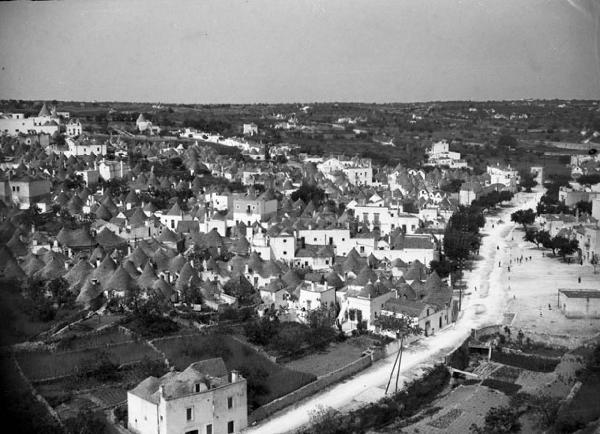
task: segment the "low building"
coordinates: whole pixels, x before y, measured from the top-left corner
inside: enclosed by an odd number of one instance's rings
[[[258,134],[258,128],[256,124],[254,123],[250,123],[248,124],[243,124],[243,135],[248,136],[253,136]]]
[[[559,308],[564,315],[568,318],[600,318],[600,289],[558,289],[558,300]]]
[[[453,152],[449,150],[449,143],[445,140],[432,144],[431,148],[427,150],[428,160],[425,164],[427,166],[446,166],[450,168],[468,168],[467,162],[461,159],[461,154],[458,152]]]
[[[83,131],[81,122],[77,119],[71,119],[66,125],[66,135],[72,137],[76,137],[82,134]]]
[[[61,151],[57,149],[57,152],[63,153],[67,156],[74,156],[97,155],[106,155],[108,146],[106,142],[103,143],[94,138],[89,137],[84,135],[76,139],[68,138],[65,140],[68,148],[66,151]]]
[[[195,362],[182,372],[172,371],[159,378],[149,377],[127,393],[128,417],[128,428],[131,432],[141,434],[201,434],[221,434],[240,433],[247,425],[247,384],[245,379],[234,370],[228,374],[225,364],[221,358]]]
[[[495,166],[487,166],[487,173],[490,178],[489,185],[500,184],[504,185],[507,189],[513,193],[517,191],[517,185],[519,180],[518,171],[510,167],[510,165],[506,166],[500,166],[499,163]]]
[[[131,170],[129,164],[123,161],[112,161],[106,160],[99,163],[98,168],[99,173],[100,177],[107,181],[113,179],[120,179],[124,177],[129,174]]]

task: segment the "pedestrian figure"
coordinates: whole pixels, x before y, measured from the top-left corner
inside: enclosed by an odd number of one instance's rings
[[[545,255],[545,253],[543,251],[542,254],[543,258]]]
[[[508,266],[508,272],[510,272],[510,266]]]
[[[579,275],[578,279],[578,283],[581,283],[581,278]]]
[[[501,267],[501,262],[499,260],[499,267]]]
[[[499,250],[499,246],[497,244],[497,250]]]
[[[530,262],[532,259],[531,255],[529,258]]]
[[[551,306],[552,305],[548,304],[548,309],[551,310]]]

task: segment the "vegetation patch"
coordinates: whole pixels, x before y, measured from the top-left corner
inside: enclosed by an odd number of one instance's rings
[[[456,419],[462,415],[463,411],[462,409],[458,409],[454,408],[456,409],[452,409],[443,415],[428,423],[427,425],[429,425],[439,429],[447,429]]]
[[[288,369],[273,362],[260,354],[250,347],[241,343],[228,335],[213,334],[215,335],[195,335],[155,341],[155,345],[164,352],[171,363],[179,370],[183,370],[192,363],[201,360],[217,357],[223,358],[229,370],[236,369],[247,379],[249,412],[279,397],[287,394],[316,379],[316,376]]]
[[[17,359],[25,375],[32,381],[37,381],[57,377],[77,375],[82,375],[89,371],[93,371],[96,362],[101,361],[108,362],[114,366],[141,361],[145,358],[154,359],[160,359],[160,355],[144,342],[130,342],[112,345],[101,349],[88,349],[72,351],[43,351],[23,352],[16,355]]]
[[[339,434],[365,432],[371,430],[376,430],[388,425],[397,420],[406,420],[414,415],[425,406],[431,404],[438,394],[448,383],[450,375],[445,365],[437,365],[432,368],[423,377],[408,384],[405,389],[389,397],[384,398],[377,402],[347,413],[343,413],[331,408],[318,410],[311,416],[311,424],[299,432],[306,434],[317,432],[324,434]]]
[[[499,391],[503,393],[508,396],[511,396],[518,392],[521,388],[521,386],[517,384],[505,381],[490,378],[483,380],[482,385]]]

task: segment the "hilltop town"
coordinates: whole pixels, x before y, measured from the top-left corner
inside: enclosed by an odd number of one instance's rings
[[[572,382],[552,383],[558,418],[545,425],[580,429],[600,417],[600,408],[595,404],[575,423],[565,417],[574,402],[583,402],[599,385],[600,280],[596,274],[600,265],[600,107],[596,101],[523,101],[401,104],[192,105],[8,100],[0,103],[0,269],[3,363],[10,414],[37,432],[177,432],[196,433],[271,432],[268,424],[287,416],[290,429],[324,432],[331,420],[348,432],[428,432],[444,432],[449,426],[484,430],[490,410],[507,405],[519,378],[570,367]],[[334,392],[341,408],[311,415],[301,406],[335,389],[344,378],[374,388],[358,402]],[[432,383],[429,401],[389,411],[386,393],[402,374],[407,403],[421,376]],[[438,394],[453,380],[472,398],[489,404],[470,414],[466,407],[442,419],[421,410],[431,403],[447,409],[462,398]],[[511,359],[513,355],[552,358],[541,370]],[[511,414],[527,426],[537,426],[538,420],[524,412]],[[537,391],[531,384],[522,386],[533,396]],[[360,413],[367,403],[372,419]],[[474,392],[473,380],[486,386]],[[459,364],[460,348],[467,353]],[[545,280],[548,269],[557,274]]]

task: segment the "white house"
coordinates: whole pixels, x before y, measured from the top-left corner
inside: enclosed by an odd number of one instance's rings
[[[558,298],[559,308],[564,315],[568,318],[600,318],[600,289],[559,289],[558,294]]]
[[[68,123],[66,125],[66,135],[70,137],[76,137],[82,134],[83,130],[82,129],[82,125],[79,119],[70,119]]]
[[[258,128],[256,124],[254,123],[250,123],[248,124],[244,123],[243,126],[243,135],[246,136],[253,136],[258,134]]]
[[[60,119],[56,114],[54,109],[50,112],[47,108],[46,104],[44,104],[37,117],[30,117],[26,118],[23,113],[0,113],[0,134],[12,136],[17,136],[21,134],[42,133],[53,135],[59,132]]]
[[[428,157],[427,166],[447,166],[450,168],[467,168],[468,166],[467,162],[461,159],[461,154],[458,152],[452,152],[449,148],[449,143],[445,140],[432,144],[431,148],[427,150]]]
[[[375,331],[374,320],[381,312],[386,301],[395,296],[394,292],[390,290],[377,281],[376,283],[369,283],[363,287],[349,287],[345,293],[340,292],[340,303],[341,309],[338,317],[341,321],[343,329],[356,329],[359,322],[363,322],[369,330]]]
[[[518,171],[510,167],[510,165],[506,166],[500,166],[499,163],[495,166],[487,166],[487,173],[490,177],[490,185],[497,184],[501,184],[507,187],[511,192],[516,192],[517,188],[518,178]]]
[[[373,172],[370,159],[360,159],[356,158],[350,159],[330,158],[317,165],[317,169],[330,179],[335,180],[336,173],[343,172],[350,184],[357,185],[373,185]]]
[[[251,195],[236,195],[233,200],[233,218],[236,223],[241,222],[251,226],[253,223],[261,221],[277,213],[277,199],[271,199],[261,196],[259,197]]]
[[[302,309],[303,308],[308,311],[316,309],[320,307],[330,307],[335,305],[336,293],[334,286],[329,286],[326,282],[322,284],[311,282],[303,282],[299,287],[299,295],[297,303],[298,308]]]
[[[95,139],[83,136],[75,140],[69,136],[65,141],[69,149],[63,153],[67,156],[75,156],[92,155],[90,154],[99,155],[103,155],[103,156],[107,154],[107,142],[102,143]]]
[[[125,176],[130,173],[130,168],[128,164],[123,161],[115,161],[103,160],[98,166],[99,175],[106,181],[113,179],[119,179]]]
[[[149,377],[127,393],[128,421],[128,431],[139,434],[200,434],[221,434],[240,433],[247,425],[247,382],[237,371],[228,372],[222,359],[218,358],[193,363],[182,372],[171,371],[160,378]]]

